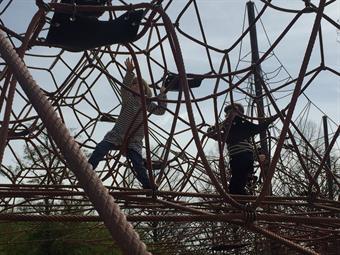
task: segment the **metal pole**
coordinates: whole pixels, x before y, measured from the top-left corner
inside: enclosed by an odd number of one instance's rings
[[[259,62],[259,54],[256,28],[255,17],[254,4],[252,1],[248,1],[247,4],[248,21],[250,28],[250,40],[251,48],[252,64],[254,67],[253,71],[256,100],[257,111],[258,117],[263,118],[264,116],[264,106],[262,94],[262,90],[261,81],[263,84],[261,65],[257,62]],[[264,178],[266,178],[269,167],[270,157],[268,149],[266,131],[260,132],[260,138],[261,154],[265,154],[268,158],[264,167]],[[275,241],[269,241],[267,253],[271,254],[277,250]],[[272,194],[272,189],[270,184],[268,190],[268,194]],[[260,118],[259,123],[263,122]]]
[[[264,116],[264,106],[262,94],[263,93],[261,83],[264,83],[262,76],[261,65],[258,63],[259,59],[259,55],[257,38],[257,34],[255,20],[254,3],[250,0],[247,4],[248,20],[250,28],[250,39],[252,55],[252,64],[255,66],[253,71],[254,73],[254,82],[256,97],[256,102],[258,117],[263,118]],[[264,177],[266,176],[269,168],[270,156],[268,148],[267,138],[266,131],[260,132],[260,138],[261,154],[265,154],[267,157],[266,163],[263,168],[264,170]],[[271,185],[269,187],[268,194],[272,194]],[[263,122],[260,118],[259,123]]]
[[[261,70],[261,66],[262,65],[258,64],[255,66],[254,73],[254,81],[256,97],[256,103],[257,107],[258,117],[263,118],[264,116],[264,106],[262,94],[261,80],[262,80]],[[256,25],[254,24],[253,24],[250,29],[250,39],[252,54],[252,64],[256,64],[259,60],[259,55],[257,37]],[[255,20],[254,3],[251,1],[247,2],[248,17],[249,25],[251,25]],[[260,140],[261,148],[267,155],[268,153],[268,149],[266,132],[264,131],[260,133]]]
[[[329,145],[329,141],[328,136],[329,138],[328,131],[327,116],[323,116],[323,124],[324,134],[325,150],[326,152]],[[333,182],[331,174],[327,171],[327,178],[328,194],[328,198],[332,200],[333,200],[334,194],[333,186]],[[331,164],[330,155],[329,153],[326,160],[326,164],[329,169],[330,172],[331,170]]]

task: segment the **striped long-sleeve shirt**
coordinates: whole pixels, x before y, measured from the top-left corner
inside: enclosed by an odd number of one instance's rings
[[[121,93],[122,101],[120,113],[112,130],[110,130],[103,139],[120,147],[126,139],[128,142],[127,147],[134,150],[140,154],[142,154],[143,143],[144,135],[143,114],[142,109],[142,104],[141,97],[133,94],[122,86]],[[151,102],[146,105],[148,111],[154,114],[158,115],[162,115],[165,113],[165,109],[167,105],[166,102],[159,101],[158,104]],[[134,73],[128,72],[125,77],[123,83],[126,87],[131,87],[134,77]],[[166,99],[166,94],[160,94],[158,98]]]
[[[248,139],[246,139],[244,140],[234,144],[227,144],[228,152],[230,157],[236,156],[238,154],[247,152],[248,153],[253,153],[254,151],[254,149],[252,145]]]

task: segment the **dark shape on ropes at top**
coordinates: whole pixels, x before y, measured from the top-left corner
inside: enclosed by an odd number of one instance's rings
[[[165,80],[165,87],[170,91],[178,91],[182,89],[182,88],[179,77],[178,75],[173,73],[169,72]],[[187,76],[187,80],[189,88],[195,88],[200,86],[202,81],[204,78],[201,77],[197,78],[198,77],[192,78],[188,78]]]
[[[103,6],[110,0],[61,0],[61,3],[66,4],[84,5],[95,6]],[[91,12],[86,12],[77,14],[77,15],[82,16],[89,16],[98,18],[99,17],[105,12],[103,11],[95,11]]]
[[[80,13],[68,14],[55,12],[52,18],[51,24],[47,36],[46,41],[50,46],[59,47],[66,50],[76,52],[87,50],[98,47],[105,46],[117,43],[128,43],[135,40],[142,19],[144,15],[144,10],[135,10],[131,11],[128,11],[117,18],[113,20],[103,21],[97,19],[103,13],[101,12]],[[106,1],[100,0],[96,1],[92,0],[75,1],[71,0],[63,0],[62,3],[73,3],[81,5],[104,5]]]

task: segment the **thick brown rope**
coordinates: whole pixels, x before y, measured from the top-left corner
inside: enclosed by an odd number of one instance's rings
[[[125,255],[150,255],[151,253],[147,252],[145,244],[140,240],[139,236],[134,230],[131,224],[127,221],[125,216],[121,211],[119,207],[114,201],[113,197],[109,195],[108,191],[92,169],[86,158],[64,124],[57,115],[47,98],[33,79],[24,63],[17,54],[3,32],[0,30],[0,52],[2,57],[5,61],[22,87],[27,96],[45,125],[49,133],[61,151],[67,162],[70,168],[74,173],[105,224],[114,239]]]

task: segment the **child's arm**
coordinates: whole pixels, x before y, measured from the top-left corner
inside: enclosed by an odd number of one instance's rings
[[[125,76],[123,80],[123,85],[130,88],[132,84],[134,77],[135,79],[135,74],[133,73],[134,67],[132,60],[131,60],[128,58],[125,60],[126,72]],[[122,100],[125,101],[130,95],[131,97],[131,93],[129,93],[129,91],[123,87],[121,88],[121,92]]]
[[[229,133],[230,129],[230,125],[231,126],[233,121],[236,116],[236,114],[237,113],[233,112],[229,114],[228,115],[225,120],[224,120],[217,125],[211,126],[208,128],[207,132],[207,136],[215,140],[218,140],[218,131],[220,131],[222,139],[224,140],[228,137],[226,137],[226,133]]]
[[[211,138],[217,141],[219,137],[218,134],[219,131],[223,140],[224,138],[225,131],[224,126],[224,121],[220,123],[219,122],[218,126],[214,125],[215,126],[210,126],[207,130],[207,131],[206,135],[210,138]]]
[[[256,124],[255,130],[254,130],[257,134],[262,132],[266,130],[270,125],[271,124],[280,116],[278,115],[274,115],[274,116],[267,118],[264,119],[264,121],[257,125]]]
[[[150,113],[158,115],[163,115],[165,112],[167,106],[167,102],[163,101],[158,101],[158,104],[152,102],[149,104],[147,109]],[[160,92],[160,94],[158,96],[159,99],[166,100],[167,98],[167,97],[165,93],[165,87],[161,87]]]
[[[215,126],[210,126],[207,131],[206,135],[210,138],[215,139],[213,140],[218,140],[218,135],[217,130]]]

